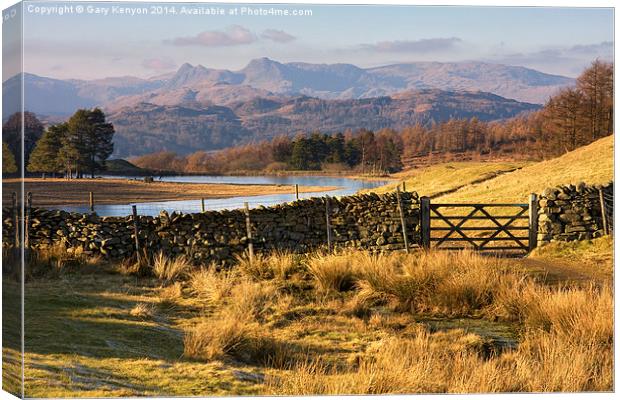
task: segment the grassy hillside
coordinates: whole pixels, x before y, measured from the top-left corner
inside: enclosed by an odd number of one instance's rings
[[[483,202],[524,201],[530,193],[540,193],[546,188],[563,184],[575,184],[582,182],[589,184],[603,184],[613,180],[613,151],[614,137],[610,136],[568,153],[557,158],[529,165],[519,170],[502,175],[490,180],[477,184],[469,185],[439,198],[446,200],[462,202]],[[454,175],[455,185],[460,179],[459,175]]]
[[[431,166],[421,169],[416,169],[404,171],[393,175],[393,178],[398,179],[393,183],[371,191],[379,193],[383,193],[395,190],[396,186],[405,182],[408,191],[416,191],[421,195],[434,197],[443,193],[456,190],[462,186],[489,179],[503,173],[511,172],[528,164],[525,162],[451,162]]]

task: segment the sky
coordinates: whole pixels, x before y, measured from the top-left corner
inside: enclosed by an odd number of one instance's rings
[[[24,9],[24,68],[26,72],[57,78],[94,79],[115,76],[151,77],[175,71],[184,63],[200,64],[210,68],[241,70],[252,58],[267,57],[282,62],[349,63],[364,67],[419,61],[483,61],[528,67],[549,73],[575,77],[595,58],[613,60],[613,8],[442,7],[392,6],[247,5],[252,9],[254,16],[241,4],[124,3],[48,2],[25,2]],[[272,8],[276,11],[301,12],[307,15],[255,15],[260,9],[267,11]]]

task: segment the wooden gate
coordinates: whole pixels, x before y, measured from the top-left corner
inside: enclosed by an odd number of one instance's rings
[[[536,247],[537,233],[537,200],[536,195],[531,195],[529,203],[431,203],[430,198],[425,197],[421,199],[421,225],[422,247],[433,248],[450,250],[470,248],[479,251],[512,252],[528,252]]]

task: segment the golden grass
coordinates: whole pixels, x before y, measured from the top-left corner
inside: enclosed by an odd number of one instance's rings
[[[324,292],[328,292],[333,291],[338,292],[348,290],[352,288],[357,278],[357,255],[353,252],[343,252],[345,253],[330,255],[320,254],[310,257],[307,263],[308,270],[316,282],[318,289]]]
[[[369,190],[378,193],[383,193],[394,191],[397,185],[402,185],[403,180],[405,182],[407,191],[415,191],[421,196],[433,196],[448,191],[455,190],[462,186],[468,185],[477,181],[490,179],[498,175],[520,168],[529,164],[528,162],[451,162],[434,165],[420,169],[408,170],[391,175],[396,181],[380,188]]]
[[[129,314],[134,317],[145,319],[152,317],[154,314],[154,306],[151,304],[143,303],[139,303],[130,310]]]
[[[220,358],[226,355],[236,355],[240,356],[245,352],[249,351],[253,343],[256,328],[254,324],[250,325],[247,320],[240,320],[233,318],[221,318],[219,319],[204,321],[185,332],[184,343],[184,355],[191,358],[205,361],[209,361]]]
[[[588,184],[605,184],[613,180],[614,173],[613,162],[613,151],[614,139],[613,135],[582,147],[556,158],[528,165],[519,170],[505,174],[479,184],[469,185],[453,193],[440,197],[440,201],[469,202],[525,202],[530,193],[540,193],[546,188],[566,184],[584,182]]]
[[[470,252],[425,252],[372,254],[358,250],[333,254],[317,253],[306,256],[274,254],[255,259],[272,266],[236,265],[224,270],[213,265],[196,268],[163,286],[160,279],[148,276],[139,278],[105,274],[82,274],[68,269],[60,278],[38,275],[26,284],[26,395],[33,396],[49,393],[55,396],[102,396],[250,394],[302,395],[306,394],[461,393],[530,391],[610,391],[613,387],[613,293],[609,281],[548,286],[543,276],[532,276],[515,260],[486,257]],[[571,249],[573,259],[598,251],[611,254],[611,248],[592,242]],[[63,336],[64,341],[49,341],[50,336]],[[10,303],[14,297],[2,298]]]
[[[247,253],[237,257],[237,267],[241,273],[255,280],[268,280],[272,279],[285,280],[297,269],[298,264],[293,253],[285,251],[276,251],[269,254],[256,254],[251,261]]]
[[[320,360],[302,364],[291,374],[269,380],[264,393],[271,394],[290,395],[421,393],[477,393],[522,391],[529,392],[541,392],[610,391],[613,386],[613,324],[612,313],[613,299],[609,290],[599,292],[555,291],[549,292],[542,290],[548,299],[545,306],[530,310],[528,317],[552,322],[544,329],[528,318],[519,348],[498,354],[487,351],[487,344],[479,336],[456,330],[445,332],[432,333],[421,327],[416,328],[411,336],[393,336],[370,347],[361,358],[357,366],[341,373]],[[582,299],[594,297],[594,312],[584,313],[586,303]],[[577,313],[572,316],[565,311],[577,305]]]
[[[204,300],[213,305],[219,304],[228,297],[238,277],[234,270],[217,271],[215,264],[211,266],[194,271],[189,274],[189,279],[188,283],[191,291],[194,296],[199,299]]]
[[[430,312],[448,315],[470,315],[479,313],[491,305],[501,289],[514,286],[514,277],[502,273],[507,269],[507,263],[501,259],[482,257],[470,251],[433,253],[419,252],[408,255],[395,253],[387,255],[365,255],[359,267],[358,298],[370,304],[387,303],[397,310],[424,313]]]
[[[177,279],[184,278],[192,267],[191,262],[187,256],[181,255],[173,258],[166,256],[163,252],[159,252],[153,259],[152,264],[152,270],[154,275],[159,279],[165,282],[173,281]]]

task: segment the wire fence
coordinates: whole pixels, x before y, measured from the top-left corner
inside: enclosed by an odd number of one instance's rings
[[[238,209],[243,209],[246,202],[252,208],[264,206],[266,207],[300,200],[325,196],[326,192],[309,192],[307,193],[292,193],[252,196],[238,196],[226,198],[204,198],[185,200],[157,201],[143,202],[131,202],[124,204],[109,204],[98,202],[96,195],[91,196],[92,200],[77,204],[43,206],[43,208],[58,209],[70,212],[86,213],[94,212],[101,216],[126,216],[132,214],[132,207],[136,206],[139,215],[158,216],[162,211],[184,213],[198,213],[208,211],[216,211]],[[60,199],[35,195],[34,206],[38,206],[37,199],[42,204],[53,202]],[[88,198],[88,193],[84,197]]]
[[[601,207],[601,212],[603,225],[603,229],[605,234],[609,234],[613,233],[614,227],[613,197],[613,192],[606,191],[602,189],[599,189],[599,196]]]

